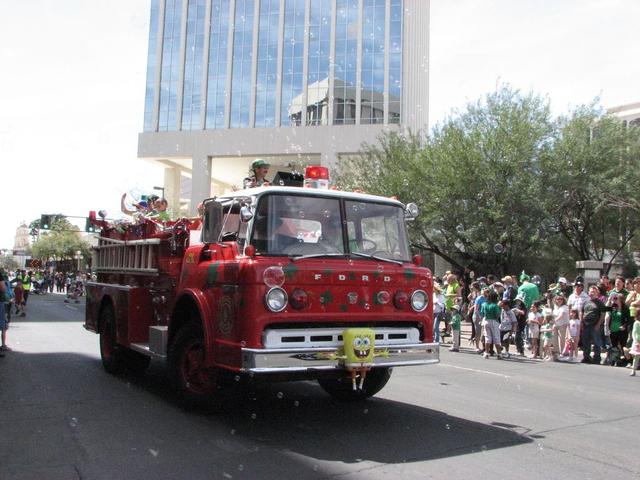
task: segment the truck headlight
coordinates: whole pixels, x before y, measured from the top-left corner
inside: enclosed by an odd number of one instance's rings
[[[269,290],[265,296],[265,303],[268,309],[273,312],[278,312],[282,311],[286,307],[288,299],[286,292],[282,288],[274,287]]]
[[[417,290],[412,293],[411,299],[411,305],[414,310],[420,312],[425,310],[428,304],[428,298],[426,293],[422,290]]]

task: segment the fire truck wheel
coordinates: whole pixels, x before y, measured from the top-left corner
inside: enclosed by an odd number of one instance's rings
[[[188,323],[178,331],[169,351],[169,363],[170,375],[182,403],[187,407],[207,405],[212,399],[216,386],[215,375],[210,368],[205,368],[205,346],[203,332],[201,326],[195,323]]]
[[[374,368],[366,376],[362,389],[353,390],[352,380],[350,374],[346,373],[338,377],[328,378],[321,378],[317,381],[325,391],[333,397],[341,401],[361,401],[374,395],[380,391],[386,384],[389,380],[392,372],[392,368]]]
[[[100,323],[101,327],[100,334],[100,350],[103,367],[109,374],[120,374],[124,372],[126,366],[125,359],[126,352],[124,348],[116,344],[115,316],[111,305],[106,305],[102,310],[100,314]]]

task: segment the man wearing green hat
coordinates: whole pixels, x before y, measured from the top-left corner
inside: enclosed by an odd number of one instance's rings
[[[244,178],[243,183],[243,188],[245,189],[263,186],[269,186],[269,182],[265,178],[268,173],[269,167],[270,165],[263,159],[259,158],[254,160],[251,164],[249,177]]]
[[[538,288],[536,284],[530,282],[530,278],[523,270],[520,276],[521,285],[518,289],[518,296],[523,297],[523,302],[528,310],[534,302],[540,298],[540,293]]]

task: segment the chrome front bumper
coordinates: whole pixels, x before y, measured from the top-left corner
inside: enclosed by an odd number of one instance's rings
[[[339,354],[337,348],[319,348],[264,349],[242,348],[242,371],[258,373],[310,372],[322,370],[324,371],[342,368],[339,361],[332,356]],[[392,367],[434,364],[439,362],[439,343],[419,343],[418,344],[394,345],[376,348],[376,352],[386,351],[386,356],[378,356],[374,358],[374,367]]]

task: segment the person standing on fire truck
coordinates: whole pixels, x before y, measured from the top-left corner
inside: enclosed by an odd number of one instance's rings
[[[171,220],[171,218],[167,210],[168,206],[167,200],[163,198],[158,198],[160,199],[155,200],[154,207],[155,205],[155,211],[151,213],[148,217],[161,222],[167,222]]]
[[[268,186],[269,182],[265,178],[268,173],[270,165],[263,159],[258,158],[251,163],[250,176],[243,179],[243,188],[245,189],[263,186]]]

